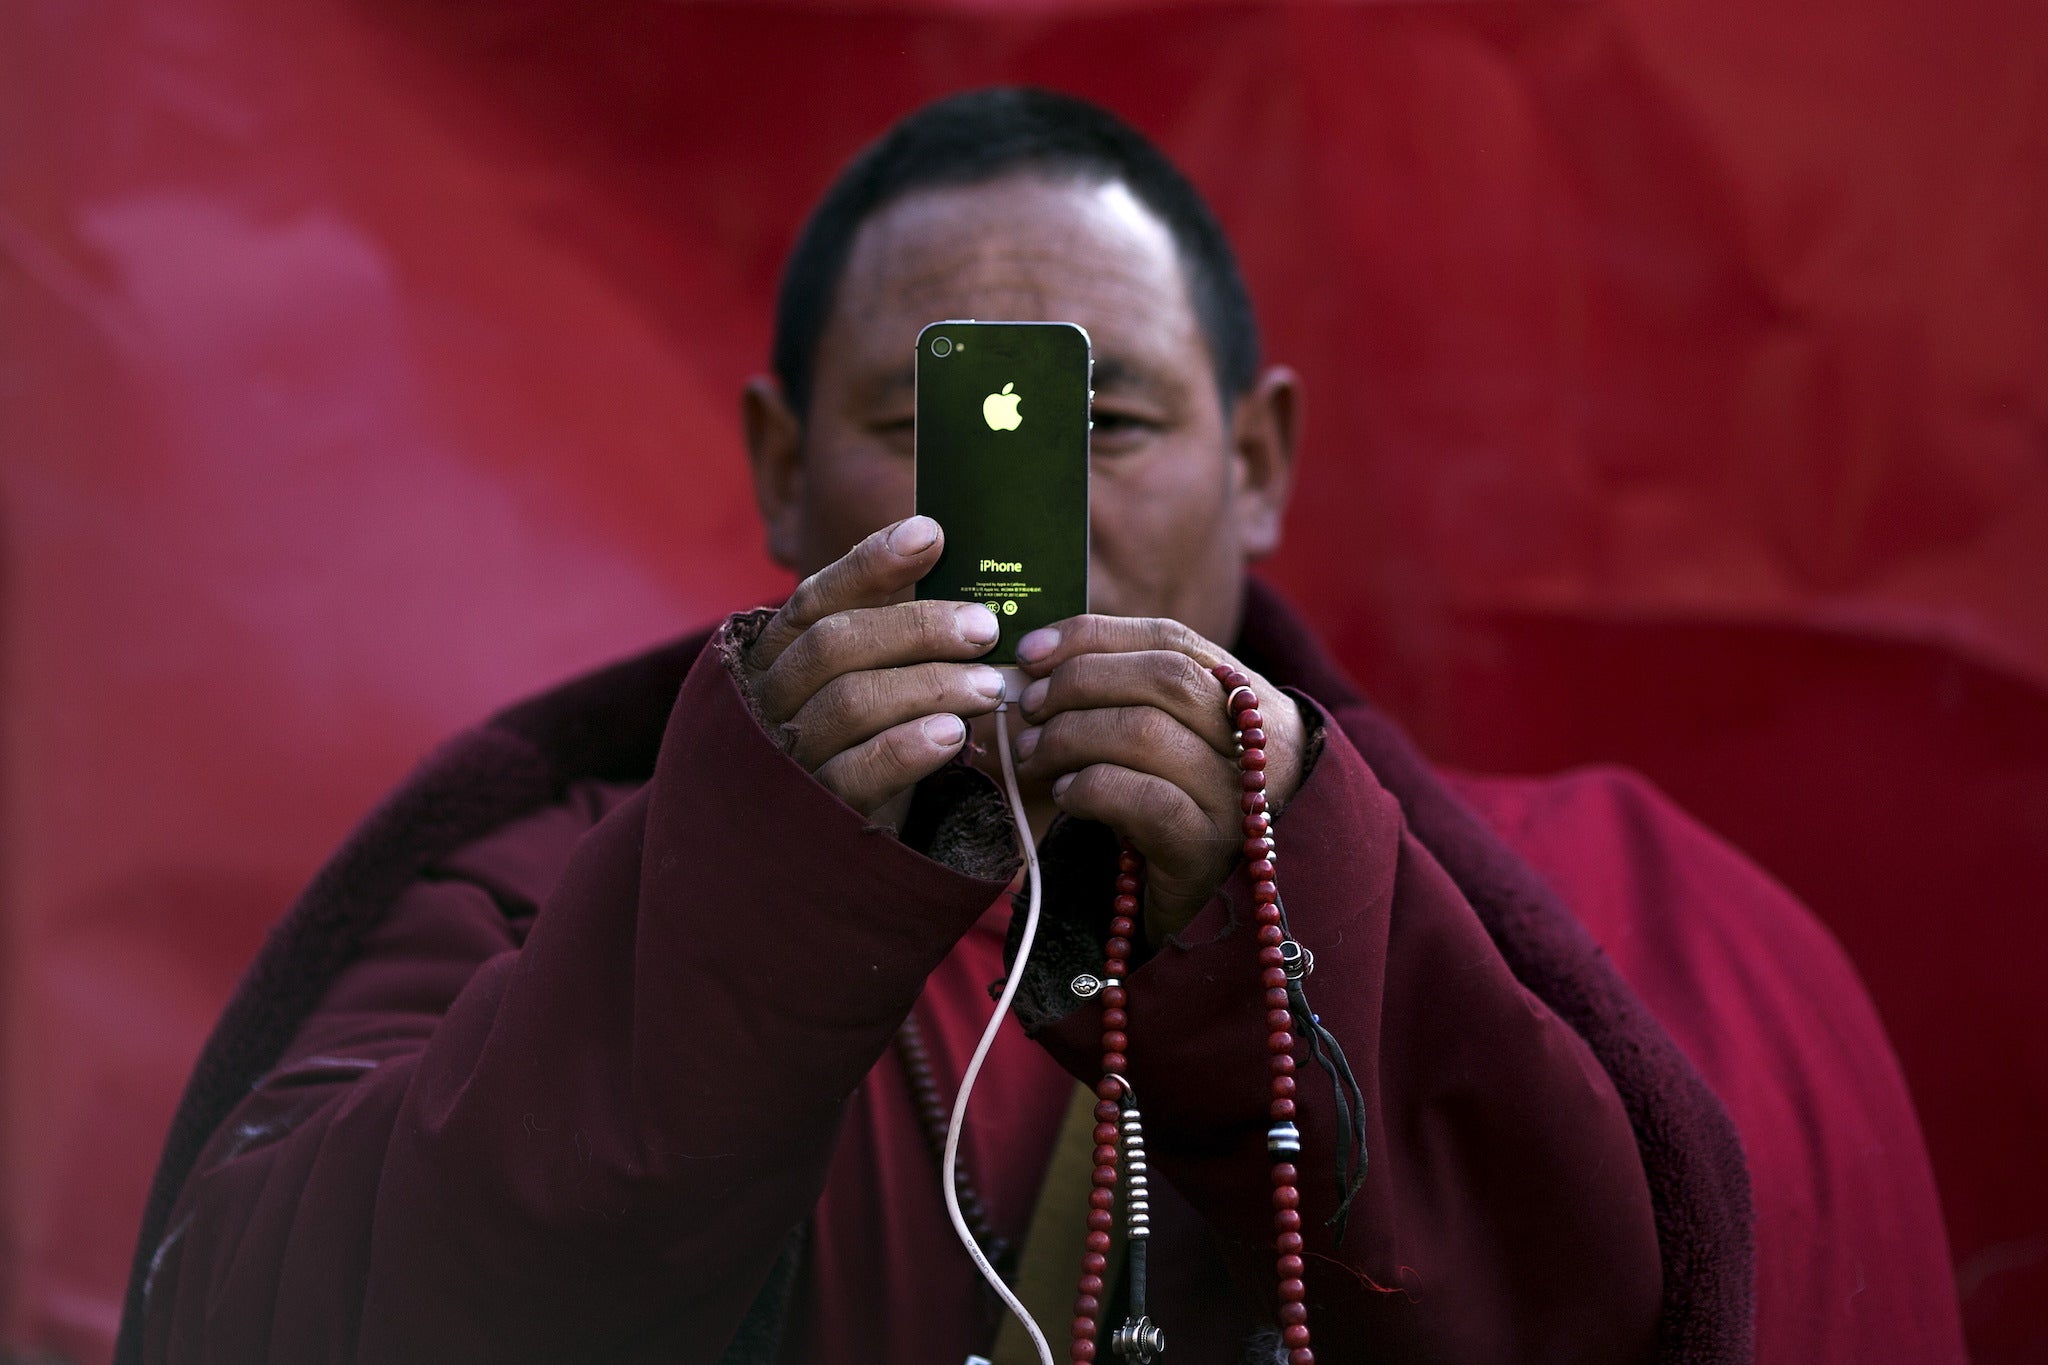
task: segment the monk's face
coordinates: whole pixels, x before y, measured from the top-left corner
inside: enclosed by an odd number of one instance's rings
[[[1291,457],[1294,397],[1292,376],[1271,370],[1227,411],[1175,244],[1167,229],[1123,185],[1017,174],[984,184],[919,192],[886,207],[864,223],[856,238],[817,351],[808,423],[798,429],[769,384],[750,390],[747,415],[761,504],[774,557],[799,573],[810,573],[839,557],[870,531],[914,513],[912,354],[921,328],[935,320],[961,318],[1068,321],[1087,329],[1096,359],[1091,465],[1091,610],[1113,615],[1174,617],[1221,644],[1234,638],[1245,564],[1276,547]],[[777,423],[787,423],[792,451],[777,461]]]

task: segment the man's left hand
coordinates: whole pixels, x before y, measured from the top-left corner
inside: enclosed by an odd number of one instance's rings
[[[1021,778],[1053,781],[1054,800],[1064,813],[1109,824],[1147,859],[1145,927],[1153,945],[1186,927],[1230,872],[1243,846],[1241,788],[1234,731],[1226,714],[1224,688],[1209,671],[1220,662],[1245,667],[1225,651],[1176,620],[1082,615],[1033,632],[1019,642],[1019,661],[1033,680],[1024,691],[1021,708],[1031,727],[1016,736]],[[1305,729],[1298,705],[1272,684],[1245,668],[1257,693],[1264,728],[1269,812],[1277,816],[1299,785]]]

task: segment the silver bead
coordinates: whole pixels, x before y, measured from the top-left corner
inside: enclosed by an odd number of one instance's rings
[[[1164,1349],[1164,1331],[1150,1323],[1149,1318],[1142,1317],[1126,1321],[1111,1337],[1112,1348],[1124,1360],[1139,1365],[1149,1365]]]

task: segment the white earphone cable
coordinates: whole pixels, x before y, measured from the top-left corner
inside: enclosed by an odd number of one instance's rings
[[[1022,935],[1001,996],[964,1073],[948,1126],[942,1165],[943,1194],[955,1232],[983,1277],[1025,1329],[1043,1365],[1054,1365],[1051,1350],[1038,1324],[990,1264],[961,1213],[956,1185],[958,1148],[971,1091],[998,1031],[1008,1015],[1023,976],[1039,924],[1041,904],[1040,874],[1034,842],[1016,778],[1007,729],[1007,700],[996,709],[997,742],[1006,791],[1025,860],[1028,885],[1028,907]]]

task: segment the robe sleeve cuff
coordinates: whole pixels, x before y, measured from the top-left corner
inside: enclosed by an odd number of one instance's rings
[[[677,696],[648,793],[640,871],[641,969],[664,973],[672,998],[689,999],[694,1019],[731,1021],[734,1053],[812,1076],[786,1076],[801,1091],[843,1099],[899,1023],[930,973],[1002,891],[1015,864],[1014,853],[983,847],[964,860],[991,873],[978,876],[931,859],[848,806],[780,748],[761,725],[732,668],[734,623],[730,621],[691,668]]]
[[[1154,1068],[1160,1072],[1153,1090],[1193,1087],[1211,1118],[1220,1117],[1217,1098],[1228,1093],[1245,1121],[1262,1123],[1265,1112],[1264,1019],[1251,884],[1240,859],[1208,905],[1178,934],[1170,937],[1130,975],[1133,1081]],[[1401,810],[1342,730],[1312,698],[1291,690],[1310,725],[1303,782],[1274,824],[1279,886],[1294,934],[1318,956],[1323,988],[1372,937],[1362,933],[1346,948],[1346,924],[1389,904],[1399,852]],[[1018,1012],[1028,1029],[1078,1075],[1091,1075],[1099,1052],[1100,1006],[1073,991],[1074,977],[1099,973],[1113,890],[1117,840],[1105,827],[1078,822],[1062,829],[1046,850],[1047,902],[1061,907],[1041,929],[1041,941],[1019,996]],[[1242,1083],[1211,1094],[1207,1081],[1227,1072]],[[1376,978],[1381,966],[1376,957],[1357,966]]]

